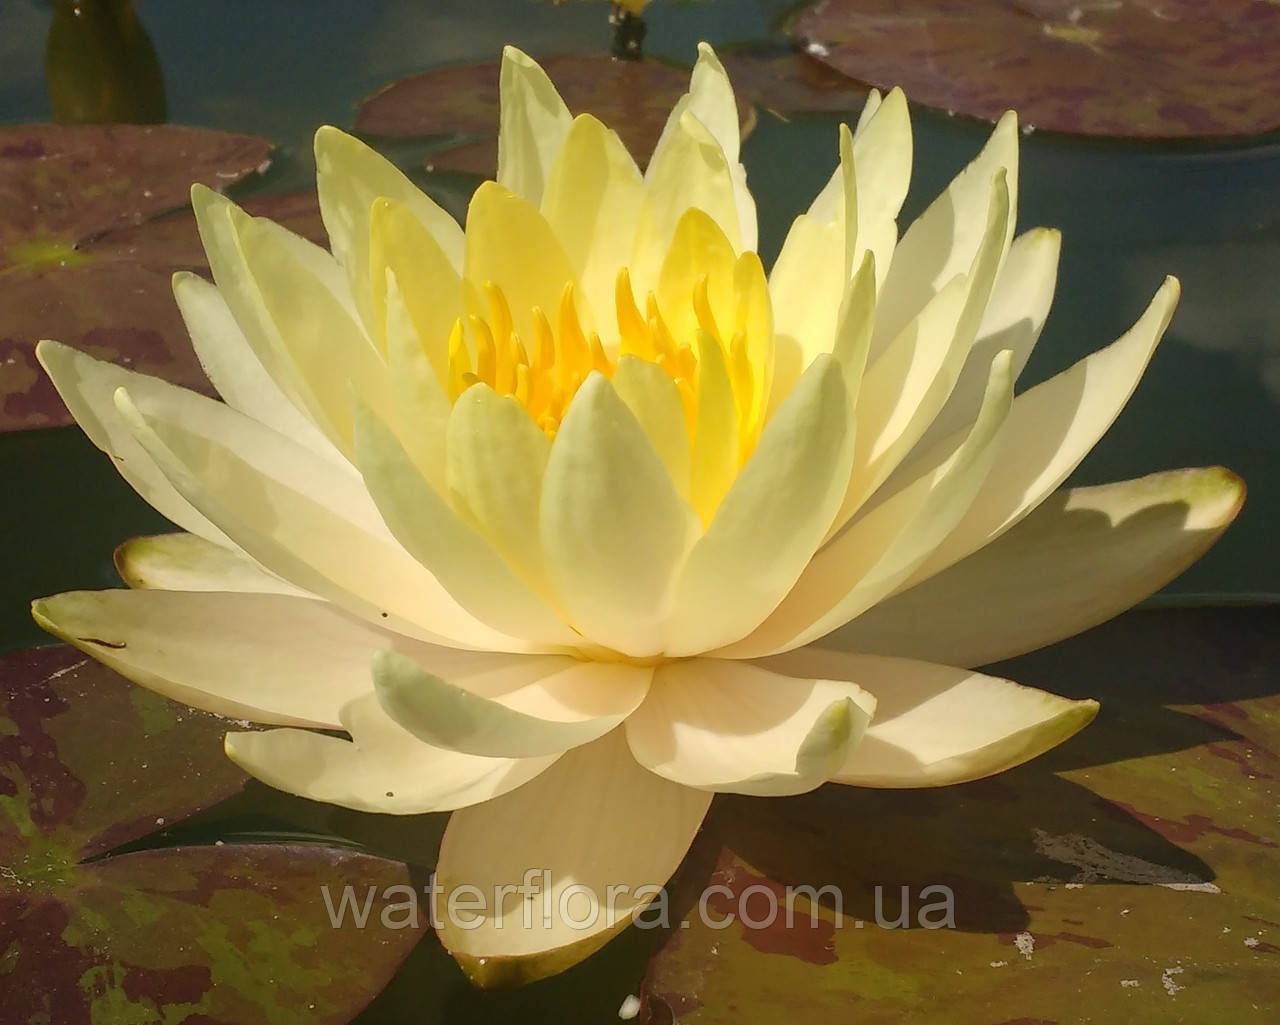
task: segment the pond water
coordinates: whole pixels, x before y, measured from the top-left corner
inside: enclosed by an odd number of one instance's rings
[[[1119,421],[1074,476],[1076,483],[1120,479],[1174,467],[1223,463],[1247,479],[1251,495],[1238,521],[1211,553],[1166,590],[1163,600],[1237,600],[1280,593],[1280,550],[1274,534],[1280,508],[1280,143],[1273,138],[1229,145],[1160,144],[1090,141],[1035,132],[1024,137],[1019,229],[1041,224],[1062,228],[1064,247],[1056,305],[1023,381],[1040,380],[1116,337],[1136,318],[1166,272],[1183,279],[1183,302],[1154,363]],[[496,60],[503,43],[513,42],[536,56],[606,50],[610,34],[605,5],[518,0],[293,0],[140,0],[134,5],[159,57],[169,121],[268,135],[280,146],[271,169],[239,194],[304,188],[311,184],[310,138],[320,123],[351,126],[358,101],[398,78],[437,66]],[[0,520],[0,646],[16,649],[48,639],[30,622],[26,604],[34,594],[112,585],[110,550],[125,537],[164,528],[74,428],[0,434],[0,478],[7,482]],[[439,950],[426,943],[360,1022],[459,1020],[609,1020],[643,975],[647,938],[632,934],[577,970],[519,994],[481,995],[470,989]],[[761,216],[761,250],[769,261],[794,214],[805,207],[834,164],[837,115],[801,115],[788,121],[763,112],[743,151]],[[688,64],[700,38],[721,46],[763,39],[784,42],[775,25],[792,4],[776,0],[724,0],[651,7],[646,52]],[[45,51],[54,6],[34,0],[7,0],[0,8],[0,123],[50,121]],[[915,214],[982,145],[988,125],[915,107],[916,171],[903,222]],[[391,156],[452,210],[462,209],[474,179],[422,171],[433,141],[397,142]],[[297,812],[289,802],[257,790],[217,819],[245,831],[278,828]],[[73,73],[65,63],[49,70],[54,77]],[[368,825],[345,824],[356,838]]]

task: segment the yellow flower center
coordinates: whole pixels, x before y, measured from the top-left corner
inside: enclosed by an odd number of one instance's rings
[[[691,438],[698,429],[699,398],[704,374],[719,372],[733,401],[741,460],[753,450],[765,417],[771,359],[753,358],[752,334],[771,335],[768,321],[751,325],[751,297],[740,290],[728,309],[713,310],[706,274],[697,278],[688,299],[691,337],[684,341],[675,337],[664,318],[655,291],[647,292],[643,313],[635,299],[628,269],[623,267],[616,277],[615,297],[619,342],[615,351],[607,351],[596,331],[585,332],[577,313],[574,282],[565,283],[554,319],[538,306],[532,308],[533,337],[530,344],[515,331],[509,303],[501,287],[490,280],[482,284],[489,316],[473,314],[457,318],[449,338],[447,387],[452,402],[471,386],[482,382],[501,395],[514,397],[549,438],[554,438],[576,392],[593,370],[612,378],[620,360],[629,356],[657,365],[671,378],[680,396]],[[756,353],[767,351],[772,337],[757,337]]]

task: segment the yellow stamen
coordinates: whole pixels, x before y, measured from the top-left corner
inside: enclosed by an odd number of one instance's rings
[[[567,282],[560,294],[554,322],[540,306],[531,308],[531,342],[529,349],[515,331],[511,307],[500,286],[488,280],[482,284],[488,317],[474,313],[454,323],[448,342],[447,391],[454,402],[469,387],[480,382],[517,400],[547,437],[554,438],[577,391],[593,371],[612,377],[617,364],[597,333],[585,331],[579,316],[574,283]],[[764,417],[764,404],[771,367],[771,329],[762,274],[751,275],[745,267],[736,279],[732,306],[713,307],[706,275],[700,277],[682,300],[691,304],[704,344],[717,346],[723,354],[735,405],[741,459],[745,461],[758,440]],[[695,339],[673,336],[654,291],[646,293],[643,315],[637,304],[627,268],[621,269],[615,280],[615,311],[619,331],[617,356],[630,355],[661,366],[678,391],[691,437],[698,424],[698,399],[701,370]],[[664,295],[663,303],[674,303],[682,297]],[[761,353],[767,362],[756,366]]]
[[[620,355],[633,355],[652,362],[656,355],[650,342],[648,329],[645,320],[641,315],[635,301],[628,270],[622,267],[617,276],[615,286],[615,302],[620,341]]]

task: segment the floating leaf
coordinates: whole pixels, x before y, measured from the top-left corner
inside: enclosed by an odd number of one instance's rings
[[[193,180],[223,188],[266,164],[271,143],[259,137],[172,126],[39,126],[0,127],[0,431],[70,424],[70,416],[35,361],[33,347],[40,338],[54,337],[91,353],[190,387],[208,390],[172,297],[169,278],[176,269],[206,269],[193,218],[176,212],[188,208],[188,191]],[[273,199],[254,211],[287,218],[290,227],[314,238],[320,231],[313,198]]]
[[[995,121],[1005,109],[1016,108],[1024,124],[1047,130],[1097,135],[1165,138],[1255,135],[1280,128],[1280,5],[1262,0],[833,0],[826,0],[798,15],[790,29],[815,55],[852,77],[879,87],[901,85],[915,102]]]
[[[430,156],[431,167],[492,176],[497,165],[499,65],[495,63],[436,69],[392,84],[363,102],[354,129],[365,134],[391,136],[455,136],[454,144]],[[689,71],[653,60],[618,61],[606,56],[565,55],[540,61],[572,112],[593,114],[618,130],[625,144],[643,165],[654,148],[672,106],[689,87]],[[739,97],[740,117],[749,129],[752,114],[749,106]]]
[[[996,671],[1050,690],[1103,698],[1100,718],[1071,742],[1034,762],[985,781],[932,791],[874,791],[832,786],[785,802],[720,799],[673,888],[671,933],[650,967],[646,993],[647,1021],[692,1023],[854,1020],[866,1024],[955,1022],[957,1006],[974,1022],[1136,1021],[1259,1021],[1258,1009],[1280,1006],[1280,908],[1273,883],[1280,856],[1280,698],[1273,669],[1280,659],[1280,607],[1135,612],[1068,642],[1003,665]],[[785,887],[814,887],[817,907],[797,888],[791,928],[786,927]],[[749,917],[759,928],[723,920],[729,912]],[[946,927],[946,892],[949,888],[955,928]]]
[[[804,53],[798,53],[790,48],[770,47],[725,50],[719,54],[736,92],[758,107],[781,115],[821,111],[847,114],[855,122],[866,99],[867,88],[836,69]]]
[[[410,882],[401,863],[316,845],[219,845],[110,852],[238,791],[245,777],[222,755],[221,736],[238,724],[172,703],[125,681],[73,649],[57,646],[23,652],[0,661],[0,917],[0,1002],[5,1021],[171,1023],[346,1022],[380,990],[417,939],[415,928],[398,928],[403,891],[385,891]],[[359,929],[350,915],[341,929],[332,926],[322,887],[328,887],[335,907],[348,883],[362,908],[371,888],[372,928]]]

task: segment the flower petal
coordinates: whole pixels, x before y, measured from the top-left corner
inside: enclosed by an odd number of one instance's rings
[[[733,175],[724,153],[714,136],[687,108],[688,99],[682,99],[676,107],[645,175],[646,193],[631,264],[631,279],[638,294],[644,295],[654,287],[658,273],[679,221],[690,208],[699,208],[721,228],[737,254],[743,250]]]
[[[626,720],[626,737],[636,759],[649,770],[678,784],[717,792],[777,796],[807,792],[827,781],[844,765],[872,719],[876,701],[853,683],[819,678],[793,678],[747,663],[706,658],[665,663],[656,669],[646,701]]]
[[[1006,242],[1011,209],[1004,169],[998,170],[992,180],[986,228],[968,272],[943,286],[869,367],[856,410],[858,443],[848,489],[834,524],[842,526],[891,474],[926,431],[946,403],[962,371],[996,279]],[[990,372],[992,353],[985,367],[983,392]]]
[[[472,755],[515,758],[556,754],[599,738],[614,728],[642,702],[653,670],[629,664],[584,662],[566,657],[497,656],[462,673],[452,673],[434,662],[429,668],[395,651],[384,651],[373,657],[374,687],[384,711],[409,732],[426,743]]]
[[[806,644],[844,624],[898,588],[952,529],[973,501],[991,469],[1008,416],[1013,389],[1009,353],[1002,353],[993,363],[983,409],[963,445],[945,461],[919,475],[911,484],[872,507],[818,552],[783,602],[751,635],[715,653],[724,657],[749,658],[776,653]]]
[[[148,504],[179,527],[221,546],[235,547],[228,537],[174,488],[118,414],[113,395],[120,387],[128,387],[136,393],[178,391],[182,389],[156,378],[130,371],[108,362],[97,359],[56,341],[42,339],[36,347],[37,357],[72,415],[93,444],[111,458],[119,473]]]
[[[343,462],[343,457],[332,444],[292,402],[272,379],[248,342],[217,287],[194,273],[181,271],[173,277],[174,295],[201,366],[220,395],[230,406],[336,462]]]
[[[613,388],[641,426],[669,474],[678,494],[687,499],[690,490],[691,446],[684,408],[678,389],[670,375],[656,364],[627,354],[619,360],[612,379]]]
[[[1244,501],[1244,483],[1228,470],[1216,468],[1168,471],[1129,481],[1059,491],[1007,533],[952,567],[879,604],[822,641],[824,647],[875,654],[896,655],[974,667],[1008,658],[1066,638],[1107,620],[1162,587],[1207,550],[1232,521]]]
[[[992,180],[1000,169],[1005,169],[1010,211],[1002,253],[1009,248],[1016,220],[1018,169],[1018,135],[1016,117],[1010,111],[1000,119],[984,149],[910,227],[897,245],[882,290],[872,353],[873,362],[884,345],[894,338],[933,294],[957,274],[968,272],[986,232]]]
[[[869,102],[860,119],[853,140],[853,161],[857,187],[858,210],[857,219],[858,231],[852,258],[853,265],[857,267],[866,252],[873,252],[876,263],[878,288],[884,285],[897,242],[897,219],[910,182],[913,162],[913,140],[907,101],[902,89],[895,87],[873,108]]]
[[[764,664],[779,672],[828,675],[838,679],[854,679],[877,699],[875,719],[834,780],[858,786],[901,788],[942,786],[982,778],[1019,765],[1058,745],[1088,724],[1098,712],[1098,702],[1071,700],[1006,680],[961,669],[904,659],[844,654],[811,647],[766,660]]]
[[[617,341],[617,325],[605,312],[613,309],[616,275],[630,260],[644,195],[643,177],[618,135],[589,114],[576,117],[551,170],[540,208],[570,261],[589,305],[601,318],[597,326],[606,345]]]
[[[374,201],[384,196],[403,206],[447,254],[455,272],[462,264],[463,234],[457,222],[390,162],[356,138],[331,126],[322,126],[315,134],[314,145],[320,210],[334,256],[346,272],[350,290],[366,332],[373,338],[378,337],[378,321],[372,300],[370,248],[370,216]]]
[[[464,268],[465,300],[468,312],[488,321],[492,315],[484,286],[491,281],[505,293],[515,334],[529,347],[535,337],[533,307],[539,307],[544,313],[556,310],[567,282],[576,282],[574,269],[550,225],[536,207],[518,195],[493,182],[483,182],[475,191],[468,206]],[[584,331],[589,333],[594,323],[583,296],[576,295],[577,309]]]
[[[541,67],[529,56],[513,46],[504,47],[499,81],[500,101],[497,183],[536,206],[541,203],[544,187],[557,155],[570,129],[572,117],[555,87]]]
[[[1007,349],[1013,352],[1013,371],[1016,380],[1026,363],[1045,323],[1055,293],[1061,238],[1060,231],[1036,227],[1015,239],[996,280],[967,360],[944,408],[934,419],[927,432],[917,443],[917,450],[926,450],[930,445],[972,422],[980,404],[991,359],[1000,351]]]
[[[558,756],[524,759],[481,758],[426,745],[399,727],[382,710],[372,692],[346,704],[341,711],[342,726],[352,735],[352,741],[299,729],[228,733],[225,739],[226,754],[240,767],[268,785],[299,796],[360,811],[395,814],[416,814],[452,810],[483,802],[521,786],[548,768]]]
[[[539,532],[539,507],[543,475],[552,445],[513,396],[499,396],[485,384],[475,384],[455,401],[447,432],[447,472],[452,503],[465,522],[472,524],[516,573],[535,591],[547,590]]]
[[[449,335],[462,309],[461,253],[455,257],[446,251],[406,205],[383,197],[374,201],[369,217],[370,283],[377,333],[371,337],[380,338],[388,315],[386,307],[390,299],[388,283],[394,276],[406,313],[437,380],[443,382],[449,379]]]
[[[1178,280],[1168,277],[1136,325],[1120,339],[1015,399],[997,459],[982,491],[953,531],[912,577],[921,581],[992,541],[1030,511],[1065,480],[1111,425],[1133,392],[1171,318],[1179,296]]]
[[[698,518],[678,493],[640,425],[602,375],[594,372],[578,391],[555,439],[543,479],[540,526],[548,573],[570,622],[590,640],[631,656],[644,657],[663,651],[665,625],[676,573],[699,532]]]
[[[360,480],[220,403],[193,394],[140,396],[136,404],[123,388],[116,395],[117,407],[142,445],[180,493],[225,530],[258,563],[292,583],[332,601],[351,612],[401,632],[436,643],[497,649],[516,642],[474,620],[388,533]]]
[[[572,645],[579,639],[538,594],[529,589],[513,572],[487,539],[461,518],[449,502],[422,476],[390,429],[367,407],[357,406],[355,441],[357,464],[389,530],[413,558],[426,567],[462,607],[483,622],[514,637],[533,639],[547,645]]]
[[[450,818],[440,849],[436,875],[435,917],[440,939],[470,977],[482,986],[509,985],[547,977],[585,958],[623,928],[654,898],[684,857],[710,804],[711,794],[676,785],[649,773],[634,761],[620,729],[592,743],[568,751],[553,766],[517,792],[457,812]],[[526,899],[519,887],[542,883],[542,892]]]
[[[175,591],[205,591],[265,593],[312,597],[309,593],[268,572],[242,553],[210,542],[193,533],[177,533],[135,537],[121,544],[115,549],[114,562],[118,573],[130,588]]]
[[[692,549],[677,586],[665,653],[673,658],[701,653],[741,638],[764,620],[787,594],[821,542],[844,493],[853,447],[842,369],[829,355],[817,358],[765,428],[759,444],[722,501],[709,528]]]
[[[345,454],[351,454],[351,390],[383,410],[391,405],[385,362],[360,324],[346,308],[338,292],[328,286],[282,229],[268,220],[233,215],[233,226],[246,266],[283,353],[311,400],[310,410]]]
[[[839,312],[853,272],[862,262],[851,263],[857,230],[858,205],[852,138],[846,126],[840,125],[840,163],[827,187],[820,193],[807,212],[795,218],[769,276],[769,290],[773,311],[776,342],[782,349],[797,351],[795,374],[783,376],[777,383],[780,399],[816,355],[832,351],[839,321]]]
[[[755,250],[757,241],[757,223],[755,203],[746,182],[746,171],[739,159],[741,132],[736,101],[729,76],[710,45],[702,41],[698,45],[698,57],[691,75],[688,109],[708,130],[720,145],[732,175],[738,218],[740,250]]]
[[[33,617],[43,627],[142,686],[176,700],[221,715],[268,723],[339,728],[339,708],[350,699],[373,690],[369,662],[375,652],[393,646],[420,654],[430,648],[358,620],[325,601],[273,594],[263,594],[142,590],[107,590],[64,593],[32,602]]]

